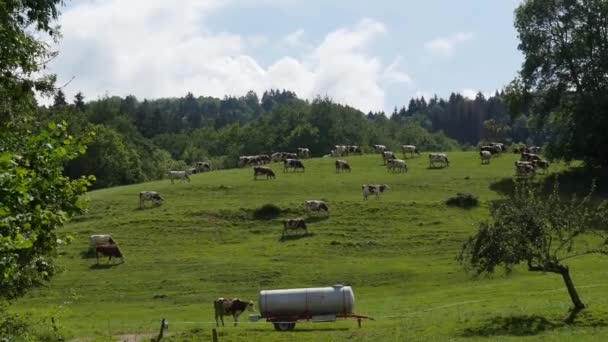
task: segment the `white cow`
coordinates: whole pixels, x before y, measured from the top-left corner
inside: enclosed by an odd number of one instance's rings
[[[406,153],[410,153],[410,156],[413,157],[414,153],[420,156],[420,153],[416,146],[412,145],[402,145],[401,148],[405,159],[405,157]]]
[[[95,250],[97,246],[104,245],[113,244],[115,243],[110,234],[99,234],[97,235],[91,235],[89,239],[89,245],[91,250]]]
[[[392,151],[383,151],[382,154],[383,161],[386,166],[388,160],[395,159],[397,159]]]
[[[375,145],[373,146],[376,153],[380,153],[384,152],[387,148],[385,145]]]
[[[436,162],[437,163],[441,164],[441,166],[446,167],[444,166],[449,166],[449,161],[447,155],[443,153],[430,153],[429,156],[430,167],[435,167]]]
[[[392,159],[387,161],[387,168],[389,171],[398,172],[407,172],[407,166],[404,160],[400,159]]]
[[[174,181],[176,179],[190,182],[190,178],[187,172],[185,171],[169,171],[169,173],[168,174],[172,184]]]
[[[154,205],[155,204],[157,205],[161,204],[164,200],[157,192],[153,191],[143,191],[139,193],[139,199],[140,207],[141,209],[145,209],[145,201],[152,201]]]
[[[298,157],[303,159],[305,158],[309,158],[310,156],[310,150],[307,148],[297,148],[297,151]]]
[[[362,192],[364,200],[367,200],[367,197],[371,195],[375,195],[378,200],[379,196],[386,191],[389,190],[389,186],[386,184],[377,184],[375,185],[362,185]]]
[[[328,214],[329,208],[326,202],[319,200],[308,200],[306,201],[305,202],[305,206],[307,210],[311,211],[315,211],[319,212],[320,211],[324,211]]]
[[[482,164],[489,164],[492,158],[492,154],[491,152],[486,150],[483,150],[479,152]]]

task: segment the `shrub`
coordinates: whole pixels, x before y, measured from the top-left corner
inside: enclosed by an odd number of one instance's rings
[[[457,193],[457,195],[453,197],[451,197],[446,200],[446,204],[449,206],[455,206],[463,208],[471,208],[479,205],[479,201],[477,197],[469,193]]]
[[[36,320],[27,315],[23,316],[16,314],[7,313],[5,305],[0,304],[0,342],[56,342],[65,341],[60,331],[53,321],[49,322],[46,320]]]
[[[266,204],[256,209],[255,209],[253,213],[254,218],[260,220],[269,220],[278,217],[281,213],[281,209],[277,206],[273,204]]]

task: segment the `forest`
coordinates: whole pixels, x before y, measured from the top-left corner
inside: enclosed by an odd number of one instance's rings
[[[39,108],[44,120],[67,123],[70,133],[76,136],[94,132],[85,154],[68,162],[65,168],[66,174],[73,178],[93,174],[97,179],[91,188],[102,188],[163,178],[167,171],[184,169],[195,161],[210,160],[214,169],[236,168],[239,155],[267,154],[278,151],[293,151],[298,147],[309,147],[313,156],[318,157],[328,153],[334,144],[352,144],[367,147],[374,144],[383,144],[395,149],[402,144],[414,144],[424,151],[467,150],[485,141],[499,141],[507,143],[542,143],[544,135],[525,114],[514,118],[509,113],[504,94],[497,92],[488,98],[479,92],[473,101],[453,92],[447,100],[436,96],[427,101],[424,97],[412,98],[406,106],[396,107],[392,113],[378,112],[363,113],[355,108],[333,102],[330,98],[316,98],[311,101],[300,99],[293,91],[272,89],[263,93],[261,100],[253,90],[240,97],[227,96],[222,99],[188,94],[180,98],[166,98],[142,101],[133,96],[119,97],[115,96],[86,101],[83,94],[79,93],[69,102],[61,90],[56,93],[52,106]]]

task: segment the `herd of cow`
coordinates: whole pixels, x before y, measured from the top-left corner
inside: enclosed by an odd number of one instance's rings
[[[283,172],[296,171],[304,172],[305,168],[301,159],[310,158],[310,152],[308,148],[298,148],[296,153],[278,152],[269,155],[241,156],[238,163],[240,167],[253,166],[254,181],[261,177],[268,179],[275,179],[276,175],[272,169],[263,165],[272,162],[283,162]],[[513,153],[521,153],[521,159],[515,162],[516,176],[533,176],[538,169],[547,170],[550,164],[538,155],[540,147],[513,148]],[[383,145],[373,145],[374,151],[382,157],[383,163],[389,172],[408,172],[406,161],[407,157],[421,156],[419,150],[414,145],[401,145],[401,151],[404,159],[399,159]],[[218,298],[214,303],[215,318],[218,325],[220,321],[224,326],[223,315],[232,315],[236,326],[239,314],[253,308],[253,302],[234,299]],[[100,255],[108,257],[108,263],[113,258],[120,258],[124,263],[124,256],[118,245],[110,235],[90,235],[90,249],[96,253],[98,264]],[[176,180],[190,181],[190,174],[211,171],[211,166],[209,162],[195,162],[194,167],[184,171],[169,171],[169,177],[172,183]],[[482,164],[489,164],[492,158],[498,156],[507,150],[503,143],[492,143],[480,147],[479,152]],[[389,186],[385,184],[364,184],[361,189],[364,201],[373,196],[379,199],[380,195],[389,190]],[[335,145],[329,154],[323,157],[341,157],[353,154],[363,154],[362,150],[359,146],[351,145]],[[291,218],[283,221],[283,237],[291,231],[301,230],[307,234],[308,228],[304,218]],[[139,207],[145,210],[145,203],[150,201],[154,205],[161,205],[164,200],[157,191],[141,191],[139,195]],[[443,153],[429,153],[429,168],[448,167],[450,163],[447,155]],[[308,212],[323,212],[329,216],[329,207],[327,203],[321,200],[305,200],[304,205]],[[337,159],[334,164],[336,173],[351,172],[351,167],[347,160]]]

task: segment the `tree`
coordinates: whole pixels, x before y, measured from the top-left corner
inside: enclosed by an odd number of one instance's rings
[[[586,197],[579,199],[573,196],[571,200],[565,200],[560,196],[558,183],[556,179],[552,193],[548,195],[543,194],[540,185],[535,186],[525,182],[517,183],[514,193],[506,200],[492,206],[490,210],[493,220],[482,222],[477,233],[464,243],[458,260],[468,268],[472,268],[477,274],[494,272],[498,266],[504,266],[509,272],[516,265],[524,263],[530,272],[547,272],[561,275],[574,306],[567,318],[566,322],[573,322],[576,316],[585,306],[578,294],[565,261],[578,256],[596,253],[608,255],[608,235],[606,229],[608,221],[608,211],[605,203],[593,204],[591,198],[594,187]]]
[[[83,112],[85,111],[86,107],[84,100],[84,95],[81,93],[83,92],[78,92],[74,97],[74,104],[78,111]]]
[[[62,107],[67,105],[67,103],[65,95],[62,90],[58,90],[55,95],[54,98],[53,107]]]
[[[22,295],[29,289],[50,279],[55,271],[53,260],[60,240],[57,231],[71,216],[83,213],[86,204],[81,198],[94,178],[71,179],[63,175],[64,164],[84,152],[87,139],[70,135],[64,122],[43,124],[37,112],[34,90],[48,96],[54,89],[54,75],[41,75],[47,61],[56,54],[48,50],[49,42],[41,39],[43,35],[55,38],[59,33],[52,25],[58,14],[58,6],[62,0],[42,0],[38,1],[3,1],[0,9],[0,93],[0,183],[0,298],[5,299],[15,298]]]
[[[509,88],[511,104],[513,109],[520,111],[527,105],[531,106],[532,112],[540,118],[537,122],[542,125],[551,121],[556,132],[550,136],[548,152],[552,158],[569,160],[578,159],[582,156],[588,165],[608,166],[608,156],[597,146],[605,146],[608,142],[608,137],[605,133],[608,128],[608,66],[608,33],[605,29],[608,18],[608,2],[604,0],[530,0],[521,3],[515,12],[515,26],[519,34],[520,41],[519,48],[524,56],[524,62],[517,78]]]

